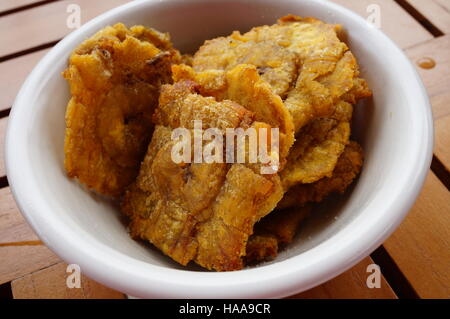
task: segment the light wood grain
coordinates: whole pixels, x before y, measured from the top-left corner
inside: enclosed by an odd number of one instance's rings
[[[415,65],[423,81],[429,95],[433,110],[433,116],[435,120],[435,154],[448,170],[450,171],[450,112],[450,34],[426,42],[406,50],[408,56]],[[420,67],[417,62],[424,58],[430,58],[434,60],[437,65],[431,69],[425,69]]]
[[[381,18],[381,30],[389,36],[396,44],[402,48],[406,48],[433,38],[433,36],[402,8],[397,3],[392,0],[330,0],[345,7],[357,13],[366,19],[371,14],[367,12],[368,5],[379,5]]]
[[[4,159],[4,142],[7,124],[8,118],[3,118],[1,119],[0,120],[0,177],[4,176],[6,175]]]
[[[450,115],[450,34],[431,40],[406,50],[406,53],[418,71],[425,85],[433,107],[433,116],[436,119]],[[436,66],[431,69],[425,69],[418,66],[417,62],[424,58],[431,58],[436,62]]]
[[[310,290],[291,297],[291,298],[318,299],[327,299],[331,298],[336,299],[393,299],[397,298],[395,294],[383,276],[382,279],[380,288],[368,288],[366,282],[367,278],[371,273],[367,273],[367,266],[375,262],[369,257],[367,257],[351,269],[337,277],[321,285]]]
[[[435,154],[443,164],[450,173],[450,115],[438,119],[435,123]],[[448,101],[450,107],[450,98]],[[447,204],[450,206],[450,203]]]
[[[43,0],[1,0],[0,3],[0,12],[8,11],[9,10],[24,6],[36,3],[41,1]]]
[[[0,243],[14,242],[27,241],[31,241],[38,240],[38,238],[28,225],[21,214],[19,212],[15,203],[12,195],[10,189],[8,187],[0,189]]]
[[[81,5],[83,23],[99,14],[109,9],[129,1],[130,0],[99,0],[95,1],[85,0],[76,0],[74,1],[60,1],[20,12],[3,17],[0,21],[0,36],[3,40],[0,49],[0,56],[6,55],[32,47],[59,39],[73,30],[67,28],[66,23],[67,16],[66,9],[69,2]],[[366,17],[368,15],[366,11],[367,5],[375,3],[380,5],[382,12],[382,29],[389,35],[402,47],[407,47],[424,41],[432,37],[427,31],[394,2],[390,0],[374,0],[352,1],[334,0],[341,4],[348,7]],[[28,23],[21,23],[26,20]],[[33,28],[28,27],[33,24]]]
[[[67,264],[63,263],[60,263],[36,272],[27,275],[21,278],[14,280],[11,284],[14,299],[123,299],[126,297],[121,293],[104,286],[94,281],[83,275],[81,270],[81,288],[68,288],[66,282],[67,278],[70,273],[67,273]]]
[[[0,94],[0,111],[11,107],[19,90],[26,78],[38,62],[50,49],[42,50],[0,63],[0,86],[2,94]]]
[[[407,0],[412,6],[416,8],[419,12],[444,33],[450,33],[450,0]]]
[[[394,260],[420,297],[425,298],[450,298],[450,274],[449,270],[450,260],[450,193],[434,174],[430,173],[427,178],[425,185],[413,208],[402,224],[384,244],[385,249]]]
[[[7,282],[32,272],[52,265],[61,261],[56,255],[43,245],[12,246],[0,247],[0,284]],[[29,241],[36,241],[38,238],[22,217],[17,208],[10,192],[9,188],[0,189],[0,243],[7,243]]]
[[[74,30],[67,27],[66,21],[69,15],[66,11],[69,4],[78,4],[81,8],[81,18],[83,23],[108,10],[130,1],[131,0],[98,0],[94,1],[88,0],[70,0],[65,1],[60,1],[41,6],[2,17],[0,20],[0,37],[2,41],[0,48],[0,57],[60,39]]]

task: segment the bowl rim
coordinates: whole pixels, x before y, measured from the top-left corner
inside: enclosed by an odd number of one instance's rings
[[[19,143],[27,138],[23,128],[23,120],[26,116],[27,101],[39,84],[39,79],[44,74],[54,58],[69,48],[73,48],[74,40],[96,31],[103,22],[132,8],[137,8],[155,0],[140,0],[131,2],[115,8],[93,19],[67,36],[48,52],[33,70],[26,80],[17,96],[9,117],[5,143],[5,155],[6,169],[11,191],[19,209],[37,234],[47,246],[68,263],[75,262],[80,265],[83,272],[95,280],[133,296],[169,298],[266,298],[285,297],[311,288],[329,280],[347,270],[371,253],[391,234],[404,218],[412,206],[422,187],[431,164],[433,141],[433,122],[431,108],[425,88],[417,72],[402,50],[395,45],[384,33],[368,24],[367,31],[382,41],[401,58],[403,65],[412,77],[412,82],[416,89],[415,98],[417,106],[418,132],[414,132],[417,138],[417,160],[408,165],[408,178],[395,201],[386,202],[385,208],[378,216],[373,216],[363,225],[357,223],[361,216],[357,217],[335,234],[315,247],[299,255],[269,265],[233,272],[197,272],[169,268],[149,264],[121,253],[97,241],[82,229],[69,229],[61,220],[46,218],[45,213],[46,204],[31,181],[27,179],[29,168],[25,159],[26,147]],[[367,24],[365,20],[357,14],[334,3],[317,0],[312,0],[329,10],[336,11],[357,21]],[[320,253],[328,250],[328,254]]]

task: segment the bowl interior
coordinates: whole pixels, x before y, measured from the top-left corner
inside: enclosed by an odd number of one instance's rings
[[[234,30],[246,31],[255,26],[274,23],[278,18],[290,13],[302,16],[312,16],[331,23],[342,23],[347,33],[348,43],[360,65],[362,76],[366,78],[374,94],[374,98],[357,106],[355,112],[353,131],[354,139],[361,143],[365,151],[365,162],[361,175],[347,196],[335,197],[323,204],[305,224],[296,239],[273,263],[278,263],[293,256],[300,255],[333,237],[356,219],[371,219],[380,212],[385,213],[383,205],[394,200],[409,173],[410,167],[404,164],[417,157],[417,148],[412,141],[421,124],[413,112],[420,111],[414,99],[408,92],[414,79],[406,80],[404,74],[411,74],[410,65],[403,61],[404,57],[390,44],[391,57],[387,58],[380,55],[386,47],[376,30],[348,13],[329,6],[320,1],[236,1],[180,0],[176,1],[146,1],[125,10],[117,10],[91,23],[67,38],[53,54],[52,61],[46,61],[46,71],[40,70],[39,81],[31,95],[26,96],[29,102],[26,119],[22,118],[26,146],[20,163],[26,163],[29,181],[37,187],[38,196],[51,209],[41,212],[48,220],[57,219],[68,228],[99,242],[117,252],[147,263],[175,269],[184,269],[155,249],[131,239],[116,207],[105,199],[86,190],[76,182],[67,178],[63,170],[64,117],[69,95],[68,85],[61,75],[66,66],[70,51],[84,39],[106,25],[122,22],[128,25],[143,24],[171,34],[175,46],[183,52],[194,52],[206,39],[229,34]],[[11,171],[16,164],[10,160],[8,165]],[[45,241],[46,233],[37,231]],[[23,110],[17,110],[17,122]],[[202,271],[194,265],[189,270]],[[41,217],[27,215],[30,220]],[[65,229],[55,230],[63,233]],[[389,189],[395,190],[389,195]],[[372,43],[366,40],[372,38]]]

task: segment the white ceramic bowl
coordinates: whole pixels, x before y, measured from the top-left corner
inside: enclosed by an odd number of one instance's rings
[[[337,5],[324,1],[278,0],[247,1],[185,0],[155,1],[134,1],[99,16],[68,36],[51,50],[34,69],[21,89],[11,112],[6,142],[6,155],[8,179],[20,210],[45,244],[67,262],[79,264],[83,272],[93,279],[118,290],[138,297],[240,298],[283,297],[311,288],[340,274],[368,255],[390,235],[406,215],[421,188],[431,160],[433,140],[432,116],[426,92],[414,68],[399,48],[377,29],[355,14]],[[235,29],[243,31],[262,24],[272,24],[280,17],[289,13],[316,17],[331,23],[342,23],[347,31],[349,45],[359,61],[363,76],[367,79],[374,94],[373,101],[359,106],[356,111],[354,133],[365,149],[366,158],[362,173],[350,195],[330,205],[308,222],[294,243],[274,261],[254,268],[224,273],[208,272],[195,268],[184,269],[156,250],[130,239],[118,211],[109,203],[85,190],[64,174],[63,163],[64,115],[69,96],[68,85],[60,74],[66,66],[70,52],[86,38],[107,25],[122,21],[128,25],[143,24],[171,33],[175,46],[185,52],[194,50],[206,39],[228,34]]]

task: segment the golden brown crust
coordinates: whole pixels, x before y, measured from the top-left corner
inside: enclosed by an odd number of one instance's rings
[[[199,249],[195,261],[204,267],[221,271],[242,269],[243,265],[242,257],[246,254],[246,245],[248,238],[253,232],[253,225],[261,218],[273,210],[274,206],[279,201],[277,188],[281,190],[281,185],[273,179],[269,179],[255,173],[250,169],[240,164],[233,164],[230,169],[220,193],[212,207],[212,214],[210,219],[199,226],[198,233]],[[263,208],[269,203],[271,207],[267,210]]]
[[[230,100],[239,104],[255,114],[255,119],[268,124],[272,127],[279,129],[280,137],[280,150],[279,155],[280,161],[283,167],[290,149],[294,141],[294,127],[292,117],[288,110],[279,96],[273,92],[271,88],[259,75],[255,66],[246,64],[240,64],[226,71],[215,70],[197,71],[186,65],[177,65],[173,66],[173,78],[175,82],[189,80],[199,83],[199,90],[202,95],[211,96],[219,101]]]
[[[329,193],[342,193],[358,174],[362,165],[362,150],[356,142],[349,142],[353,105],[360,99],[372,95],[368,85],[360,76],[357,61],[340,37],[342,28],[316,19],[290,15],[279,19],[276,25],[256,27],[244,34],[235,31],[229,36],[206,41],[194,56],[184,55],[173,49],[167,35],[142,27],[127,28],[120,24],[106,28],[80,45],[71,57],[69,68],[64,73],[71,86],[72,98],[67,109],[66,152],[65,166],[68,174],[100,193],[121,198],[121,210],[130,220],[129,229],[132,237],[150,242],[178,263],[185,265],[192,261],[210,270],[225,271],[242,269],[247,264],[275,258],[279,249],[293,240],[299,225],[310,212],[311,206],[306,203],[322,201]],[[261,168],[272,164],[248,163],[250,154],[247,141],[235,147],[233,152],[244,151],[246,162],[238,164],[194,162],[189,163],[173,161],[173,150],[178,141],[172,139],[173,129],[184,128],[193,135],[196,120],[202,121],[202,129],[215,128],[226,143],[225,129],[256,129],[258,142],[264,129],[278,128],[280,132],[280,172],[262,175]],[[191,139],[190,152],[195,149]],[[203,140],[203,147],[210,142]]]
[[[102,194],[118,197],[135,178],[137,174],[153,129],[152,114],[158,100],[159,88],[161,83],[171,83],[171,64],[180,62],[179,53],[171,47],[168,35],[139,26],[128,29],[121,23],[111,27],[106,27],[80,45],[70,57],[69,67],[63,74],[69,83],[72,97],[68,105],[66,114],[65,153],[65,168],[69,177],[76,178],[88,187]]]
[[[269,40],[265,41],[253,41],[238,33],[234,32],[230,37],[223,37],[207,41],[204,44],[195,55],[192,64],[196,72],[202,72],[210,70],[230,70],[240,64],[250,64],[256,66],[259,76],[270,85],[274,92],[284,98],[290,86],[297,76],[298,60],[295,54]]]
[[[127,192],[122,202],[122,211],[131,218],[130,229],[133,237],[148,240],[169,256],[181,264],[185,265],[192,260],[206,268],[221,271],[242,269],[247,239],[253,233],[253,225],[260,219],[272,211],[282,197],[283,193],[280,178],[276,175],[261,175],[255,165],[216,163],[175,163],[171,157],[171,151],[175,141],[171,140],[168,132],[173,128],[182,127],[192,130],[194,118],[203,120],[203,128],[216,127],[220,129],[241,127],[251,125],[259,126],[258,122],[252,123],[253,114],[237,104],[227,100],[218,103],[211,97],[204,97],[196,93],[197,85],[190,81],[183,81],[175,84],[163,86],[158,107],[154,116],[157,126],[136,182]]]
[[[285,104],[292,114],[297,133],[303,127],[312,121],[317,118],[330,116],[334,111],[335,107],[339,102],[341,97],[353,88],[355,75],[358,71],[356,61],[349,50],[337,61],[333,60],[313,59],[306,60],[303,64],[302,70],[294,88],[288,94]]]
[[[245,264],[252,264],[263,261],[272,260],[278,255],[278,239],[274,235],[266,233],[268,234],[255,234],[250,237],[247,243],[246,249]]]
[[[311,206],[306,206],[304,207],[299,207],[283,210],[277,210],[273,212],[265,217],[255,225],[255,232],[249,239],[246,249],[246,263],[252,263],[260,261],[273,259],[277,256],[279,248],[280,248],[292,242],[302,221],[311,213]]]
[[[344,42],[339,39],[339,34],[342,26],[329,24],[313,18],[302,18],[293,15],[289,15],[280,19],[276,25],[257,27],[243,34],[236,31],[227,37],[222,37],[207,41],[194,56],[192,64],[195,71],[200,72],[209,71],[213,72],[230,70],[241,64],[250,64],[255,66],[260,73],[261,79],[268,83],[275,94],[284,99],[284,104],[292,115],[295,132],[299,132],[302,127],[319,117],[326,117],[332,114],[337,103],[342,99],[353,102],[357,99],[371,95],[364,80],[359,77],[358,66],[355,59]]]
[[[353,106],[345,102],[340,102],[336,107],[333,116],[326,118],[318,118],[313,121],[302,129],[288,157],[288,162],[284,170],[280,173],[283,183],[283,185],[286,190],[295,185],[301,183],[312,183],[324,177],[330,177],[335,167],[339,157],[348,143],[350,135],[350,121],[352,116]]]
[[[289,189],[280,202],[277,207],[279,209],[296,206],[302,206],[309,202],[319,202],[332,193],[343,193],[358,175],[362,167],[363,161],[363,151],[359,144],[352,141],[347,145],[339,159],[331,177],[325,177],[314,183],[308,184],[299,184]]]
[[[253,122],[254,115],[239,104],[229,100],[218,102],[213,97],[204,97],[196,93],[202,90],[199,85],[192,81],[182,81],[171,85],[165,85],[162,87],[161,94],[159,99],[160,103],[154,114],[154,119],[155,123],[173,128],[183,127],[189,129],[194,129],[194,120],[201,120],[203,129],[216,128],[223,131],[227,128],[246,127]]]

